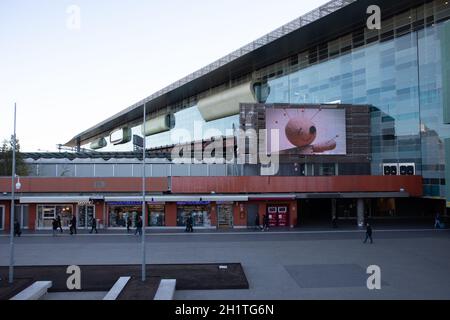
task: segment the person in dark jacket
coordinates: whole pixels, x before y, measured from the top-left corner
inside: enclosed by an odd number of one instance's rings
[[[75,216],[74,214],[71,220],[70,231],[70,235],[77,234],[77,225],[76,227],[77,221]]]
[[[334,215],[333,214],[332,221],[332,226],[335,230],[336,229],[338,228],[338,224],[337,221],[338,221],[336,216]]]
[[[136,223],[136,228],[135,235],[140,234],[138,235],[142,236],[142,232],[143,224],[142,218],[139,216]]]
[[[255,228],[256,230],[260,230],[262,229],[260,223],[260,218],[258,213],[255,218]]]
[[[192,232],[190,233],[194,232],[193,224],[194,224],[192,215],[189,215],[186,219],[186,232]]]
[[[267,214],[265,214],[263,218],[263,231],[268,231],[269,229],[269,215]]]
[[[21,233],[21,228],[20,224],[17,219],[15,219],[14,226],[14,237],[16,236],[20,237],[22,232]]]
[[[98,234],[97,225],[97,221],[94,217],[92,220],[92,224],[90,234],[91,234],[95,231],[96,234]]]
[[[130,215],[129,217],[128,215],[126,224],[127,228],[127,233],[129,233],[131,229],[132,225],[132,221]]]
[[[434,224],[435,229],[441,229],[442,227],[440,213],[437,213],[435,219],[435,226]]]
[[[58,226],[56,226],[60,229],[60,233],[63,233],[63,231],[61,217],[62,216],[58,215],[56,221],[57,219],[57,222]]]
[[[53,235],[54,237],[57,236],[58,223],[57,219],[53,219],[52,224]]]
[[[368,223],[367,222],[366,229],[366,238],[364,242],[365,244],[370,238],[370,243],[373,244],[373,240],[372,236],[373,234],[373,230],[370,224]]]

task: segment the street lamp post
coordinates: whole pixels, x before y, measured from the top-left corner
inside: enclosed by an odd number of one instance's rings
[[[146,282],[146,256],[145,239],[146,231],[145,233],[146,227],[145,219],[146,205],[146,171],[145,173],[146,165],[146,140],[145,136],[146,126],[146,103],[144,103],[143,112],[143,137],[144,135],[143,144],[143,156],[142,179],[142,235],[141,241],[142,257],[142,271],[141,269],[142,277],[142,282]]]
[[[13,284],[14,278],[14,227],[15,205],[15,191],[16,185],[15,187],[16,169],[16,103],[14,106],[14,122],[13,145],[13,149],[12,151],[13,155],[12,165],[11,186],[11,191],[12,197],[11,201],[10,218],[10,251],[9,274],[9,284]]]

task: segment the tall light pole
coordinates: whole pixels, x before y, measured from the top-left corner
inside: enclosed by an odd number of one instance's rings
[[[11,201],[10,218],[10,251],[9,274],[9,284],[13,284],[14,278],[14,227],[15,205],[15,191],[16,185],[15,187],[16,169],[16,102],[14,108],[14,122],[13,145],[13,151],[12,149],[13,157],[12,164],[11,187],[11,191],[12,197]]]
[[[141,247],[142,251],[142,271],[141,269],[142,277],[142,282],[146,282],[146,252],[145,243],[146,225],[145,221],[146,221],[145,217],[146,207],[146,171],[145,173],[146,165],[146,102],[144,103],[143,112],[143,154],[142,177],[142,226],[143,224],[142,231]]]

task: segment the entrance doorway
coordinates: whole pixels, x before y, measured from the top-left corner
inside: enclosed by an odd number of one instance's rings
[[[233,227],[233,204],[231,203],[229,204],[218,204],[217,206],[218,224],[218,228],[221,229],[228,229]]]
[[[27,205],[16,205],[15,208],[15,218],[19,223],[22,229],[28,229],[29,221],[29,206]]]
[[[268,205],[267,208],[267,212],[269,219],[269,226],[272,227],[288,227],[289,225],[289,206],[287,205]]]
[[[255,227],[256,225],[256,218],[259,213],[259,205],[257,204],[248,204],[247,207],[247,225],[250,227]]]
[[[82,229],[88,229],[92,228],[92,222],[95,217],[95,206],[93,205],[85,205],[81,206],[78,206],[78,227]]]
[[[332,217],[332,199],[306,199],[304,200],[300,200],[298,206],[299,210],[299,214],[298,223],[302,225],[317,225],[327,223],[331,223]]]

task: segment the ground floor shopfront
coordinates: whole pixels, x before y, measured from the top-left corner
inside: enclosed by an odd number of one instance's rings
[[[192,217],[195,228],[216,229],[245,228],[255,226],[257,222],[262,224],[264,215],[268,213],[270,220],[270,225],[274,227],[293,227],[296,225],[297,213],[297,203],[293,198],[279,201],[260,200],[240,202],[238,201],[193,201],[157,202],[147,202],[146,207],[146,225],[151,228],[185,228],[188,217]],[[126,228],[128,219],[134,229],[138,217],[142,215],[142,202],[136,201],[115,201],[111,202],[105,201],[107,228]]]
[[[150,228],[185,228],[188,216],[193,218],[194,227],[208,229],[224,229],[253,227],[257,224],[262,224],[264,215],[268,214],[270,227],[293,227],[297,225],[297,201],[293,199],[279,200],[221,201],[186,201],[164,202],[146,202],[145,211],[145,225]],[[77,228],[82,229],[90,229],[95,218],[98,228],[118,229],[135,228],[138,217],[142,216],[142,201],[120,201],[80,200],[80,202],[66,202],[62,199],[56,203],[46,202],[32,203],[29,197],[25,204],[16,199],[15,216],[22,228],[32,230],[50,230],[54,219],[61,218],[63,229],[69,229],[71,219],[75,216],[77,220]],[[0,201],[0,230],[9,230],[10,201]]]
[[[446,215],[445,201],[433,199],[399,198],[393,198],[359,199],[355,198],[335,199],[324,198],[320,199],[312,199],[282,198],[276,199],[256,198],[245,201],[187,201],[159,202],[147,201],[145,207],[145,225],[149,228],[185,228],[188,217],[192,217],[195,228],[212,229],[253,228],[257,225],[262,225],[266,214],[271,228],[289,228],[328,223],[335,219],[339,221],[347,221],[352,224],[362,226],[365,221],[381,219],[405,219],[424,218],[433,219],[437,214]],[[61,218],[63,229],[68,229],[73,215],[77,220],[77,228],[82,229],[91,229],[94,218],[99,229],[118,229],[135,228],[138,217],[142,216],[142,201],[128,201],[125,196],[122,201],[90,200],[81,200],[77,202],[63,202],[64,198],[57,203],[32,203],[30,197],[23,204],[16,200],[15,211],[15,217],[23,229],[36,230],[51,230],[53,219]],[[0,201],[0,230],[5,231],[9,229],[9,220],[11,203],[7,201]]]
[[[21,178],[21,189],[15,195],[15,217],[24,229],[41,230],[51,229],[53,219],[60,217],[63,228],[68,228],[72,217],[76,216],[78,228],[90,229],[95,218],[98,228],[120,229],[130,227],[135,228],[137,218],[144,212],[145,226],[151,228],[184,228],[187,218],[192,217],[195,228],[218,229],[241,228],[253,227],[263,222],[263,217],[267,214],[271,228],[290,228],[301,226],[317,219],[330,220],[334,217],[341,219],[354,219],[360,226],[366,217],[377,216],[400,216],[417,215],[428,211],[445,213],[447,203],[440,199],[423,199],[423,179],[419,176],[368,176],[300,177],[254,177],[176,177],[146,178],[146,206],[142,207],[142,178],[43,178],[27,177]],[[0,178],[0,230],[7,230],[10,224],[11,192],[11,180],[7,178]]]

